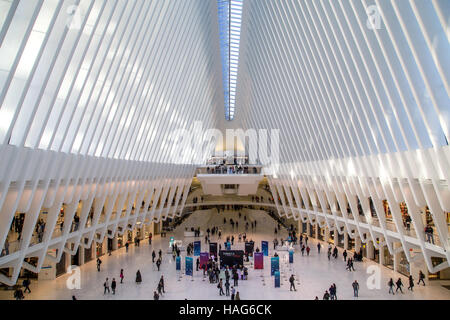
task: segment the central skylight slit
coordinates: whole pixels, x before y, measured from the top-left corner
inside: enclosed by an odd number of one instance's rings
[[[222,77],[224,90],[225,120],[233,120],[235,111],[235,100],[238,66],[240,35],[242,16],[242,10],[243,0],[218,0],[219,25],[222,65]]]

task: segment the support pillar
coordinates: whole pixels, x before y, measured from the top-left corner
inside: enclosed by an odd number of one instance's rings
[[[358,252],[360,251],[361,247],[361,240],[360,236],[355,236],[355,251]]]
[[[112,240],[112,249],[113,251],[118,249],[118,236],[116,235]]]
[[[315,239],[319,239],[319,226],[317,225],[315,229],[315,235],[314,233]]]
[[[371,240],[367,241],[366,245],[367,249],[367,257],[372,260],[374,260],[374,247],[373,242],[374,241]]]
[[[84,264],[85,262],[85,252],[84,248],[80,245],[78,248],[79,260],[79,264],[80,266]]]
[[[396,249],[402,246],[400,242],[394,242],[393,245],[394,254],[393,255],[393,262],[394,272],[398,272],[400,263],[400,258],[401,260],[400,254],[401,254],[400,252],[396,253],[395,252]]]
[[[308,221],[307,225],[307,229],[306,232],[309,238],[310,233],[311,225]]]
[[[325,242],[329,242],[330,234],[329,230],[327,226],[325,226],[324,229],[324,240]]]
[[[347,229],[348,228],[344,227],[344,249],[347,250],[348,250],[349,235],[348,234]]]
[[[380,246],[379,249],[379,264],[384,265],[385,265],[385,255],[384,257],[385,246]]]

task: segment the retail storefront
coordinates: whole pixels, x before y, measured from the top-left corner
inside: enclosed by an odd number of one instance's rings
[[[99,257],[103,255],[104,255],[103,248],[103,243],[96,243],[96,249],[97,257]]]
[[[398,272],[406,276],[409,276],[410,272],[410,265],[404,252],[402,251],[403,252],[399,253],[399,261]]]
[[[86,263],[92,260],[93,258],[92,246],[89,248],[85,248],[84,251],[84,263]]]
[[[314,226],[310,224],[310,231],[308,236],[310,237],[314,237],[315,235],[315,228],[319,226],[316,225]]]
[[[382,250],[383,258],[384,258],[383,261],[384,261],[383,265],[393,270],[394,268],[394,257],[389,252],[389,250],[387,246],[384,246]]]
[[[56,277],[60,276],[61,275],[66,273],[66,253],[63,253],[59,262],[56,263]],[[56,250],[56,255],[58,252],[58,250]]]
[[[447,268],[445,269],[433,274],[429,273],[428,279],[431,280],[450,280],[450,268]],[[446,261],[442,258],[434,257],[431,257],[433,266],[434,267]]]
[[[319,240],[324,241],[324,236],[325,228],[321,228],[318,226],[317,225],[318,231],[318,236]]]
[[[338,234],[337,237],[337,246],[341,248],[344,248],[344,234]]]

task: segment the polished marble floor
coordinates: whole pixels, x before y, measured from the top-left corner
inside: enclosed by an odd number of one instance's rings
[[[197,299],[201,300],[218,299],[230,299],[225,296],[220,296],[216,284],[210,284],[201,271],[196,272],[194,262],[194,277],[187,276],[176,270],[175,263],[170,254],[163,253],[163,262],[159,273],[151,258],[152,250],[166,252],[171,235],[187,244],[195,239],[183,237],[185,226],[198,225],[199,221],[203,221],[203,230],[208,226],[218,226],[222,231],[222,239],[234,233],[236,239],[239,232],[244,232],[244,222],[242,217],[239,224],[239,230],[231,230],[231,226],[223,224],[224,212],[203,218],[191,217],[173,233],[169,233],[163,238],[156,236],[151,246],[143,240],[140,247],[130,246],[127,254],[124,248],[116,251],[110,256],[104,256],[101,271],[97,272],[95,259],[81,267],[81,289],[68,289],[66,283],[68,274],[59,277],[55,280],[33,281],[31,288],[32,292],[25,294],[26,299],[70,299],[74,294],[79,300],[88,299],[110,300],[125,299],[152,299],[161,275],[165,278],[165,293],[160,299]],[[269,257],[264,257],[264,270],[254,270],[250,265],[248,280],[240,281],[237,289],[242,300],[249,299],[267,300],[276,299],[314,299],[317,295],[321,300],[324,293],[332,283],[336,283],[338,299],[450,299],[450,291],[439,285],[415,286],[413,292],[407,290],[407,278],[384,267],[380,267],[380,288],[369,288],[372,274],[367,273],[369,267],[380,265],[367,260],[355,263],[355,272],[346,271],[341,252],[338,259],[327,260],[326,244],[322,243],[323,247],[319,255],[317,251],[316,241],[310,240],[311,254],[302,256],[300,251],[296,248],[293,264],[288,264],[287,251],[277,251],[280,256],[281,288],[274,288],[274,278],[270,276],[270,257],[274,252],[272,243],[276,222],[264,214],[264,216],[256,216],[258,223],[256,230],[247,230],[247,238],[255,240],[255,246],[259,247],[262,240],[269,241]],[[397,279],[401,277],[405,285],[403,294],[389,295],[387,284],[390,277]],[[103,294],[103,284],[107,276],[110,280],[115,277],[118,283],[116,294]],[[359,298],[353,298],[352,284],[355,279],[360,283]],[[290,291],[288,279],[291,274],[295,274],[297,291]],[[13,299],[13,291],[0,291],[0,299]],[[135,275],[138,268],[142,275],[143,281],[140,285],[135,283]],[[244,244],[235,242],[231,249],[244,249]],[[120,285],[119,270],[124,269],[124,283]],[[236,213],[226,212],[224,216],[238,218]],[[251,220],[255,219],[255,214],[248,213],[247,218]],[[276,236],[286,238],[287,234],[284,232]],[[202,237],[202,249],[207,247]],[[211,241],[217,240],[217,236],[213,236]],[[184,260],[185,251],[182,255]]]

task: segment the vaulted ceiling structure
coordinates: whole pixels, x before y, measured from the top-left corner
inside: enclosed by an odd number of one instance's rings
[[[409,262],[415,254],[421,256],[430,271],[435,272],[449,266],[450,154],[448,143],[450,136],[450,47],[449,42],[450,2],[446,0],[342,0],[200,0],[178,1],[146,0],[0,0],[0,246],[4,247],[13,218],[18,213],[25,213],[22,238],[8,254],[0,257],[0,268],[13,268],[10,278],[0,273],[0,281],[14,284],[22,267],[38,273],[46,260],[59,261],[63,252],[74,254],[76,250],[132,229],[141,223],[158,222],[182,213],[196,166],[213,154],[215,140],[204,134],[206,129],[217,129],[225,135],[225,129],[268,130],[269,157],[251,154],[270,170],[266,171],[278,214],[335,230],[361,242],[371,241],[376,248],[387,247],[391,253],[401,247]],[[57,233],[56,226],[62,205],[66,207],[64,220],[80,217],[80,229],[72,230],[69,222]],[[407,206],[415,230],[414,234],[405,232],[399,203]],[[44,211],[46,222],[43,238],[36,242],[33,229]],[[423,230],[428,222],[435,227],[436,244],[427,243]],[[383,205],[389,203],[393,223],[387,223]],[[35,266],[24,260],[31,257],[38,257]],[[432,221],[424,221],[423,214],[427,209]],[[442,262],[436,266],[430,257],[439,257]],[[259,152],[266,141],[259,139]]]

